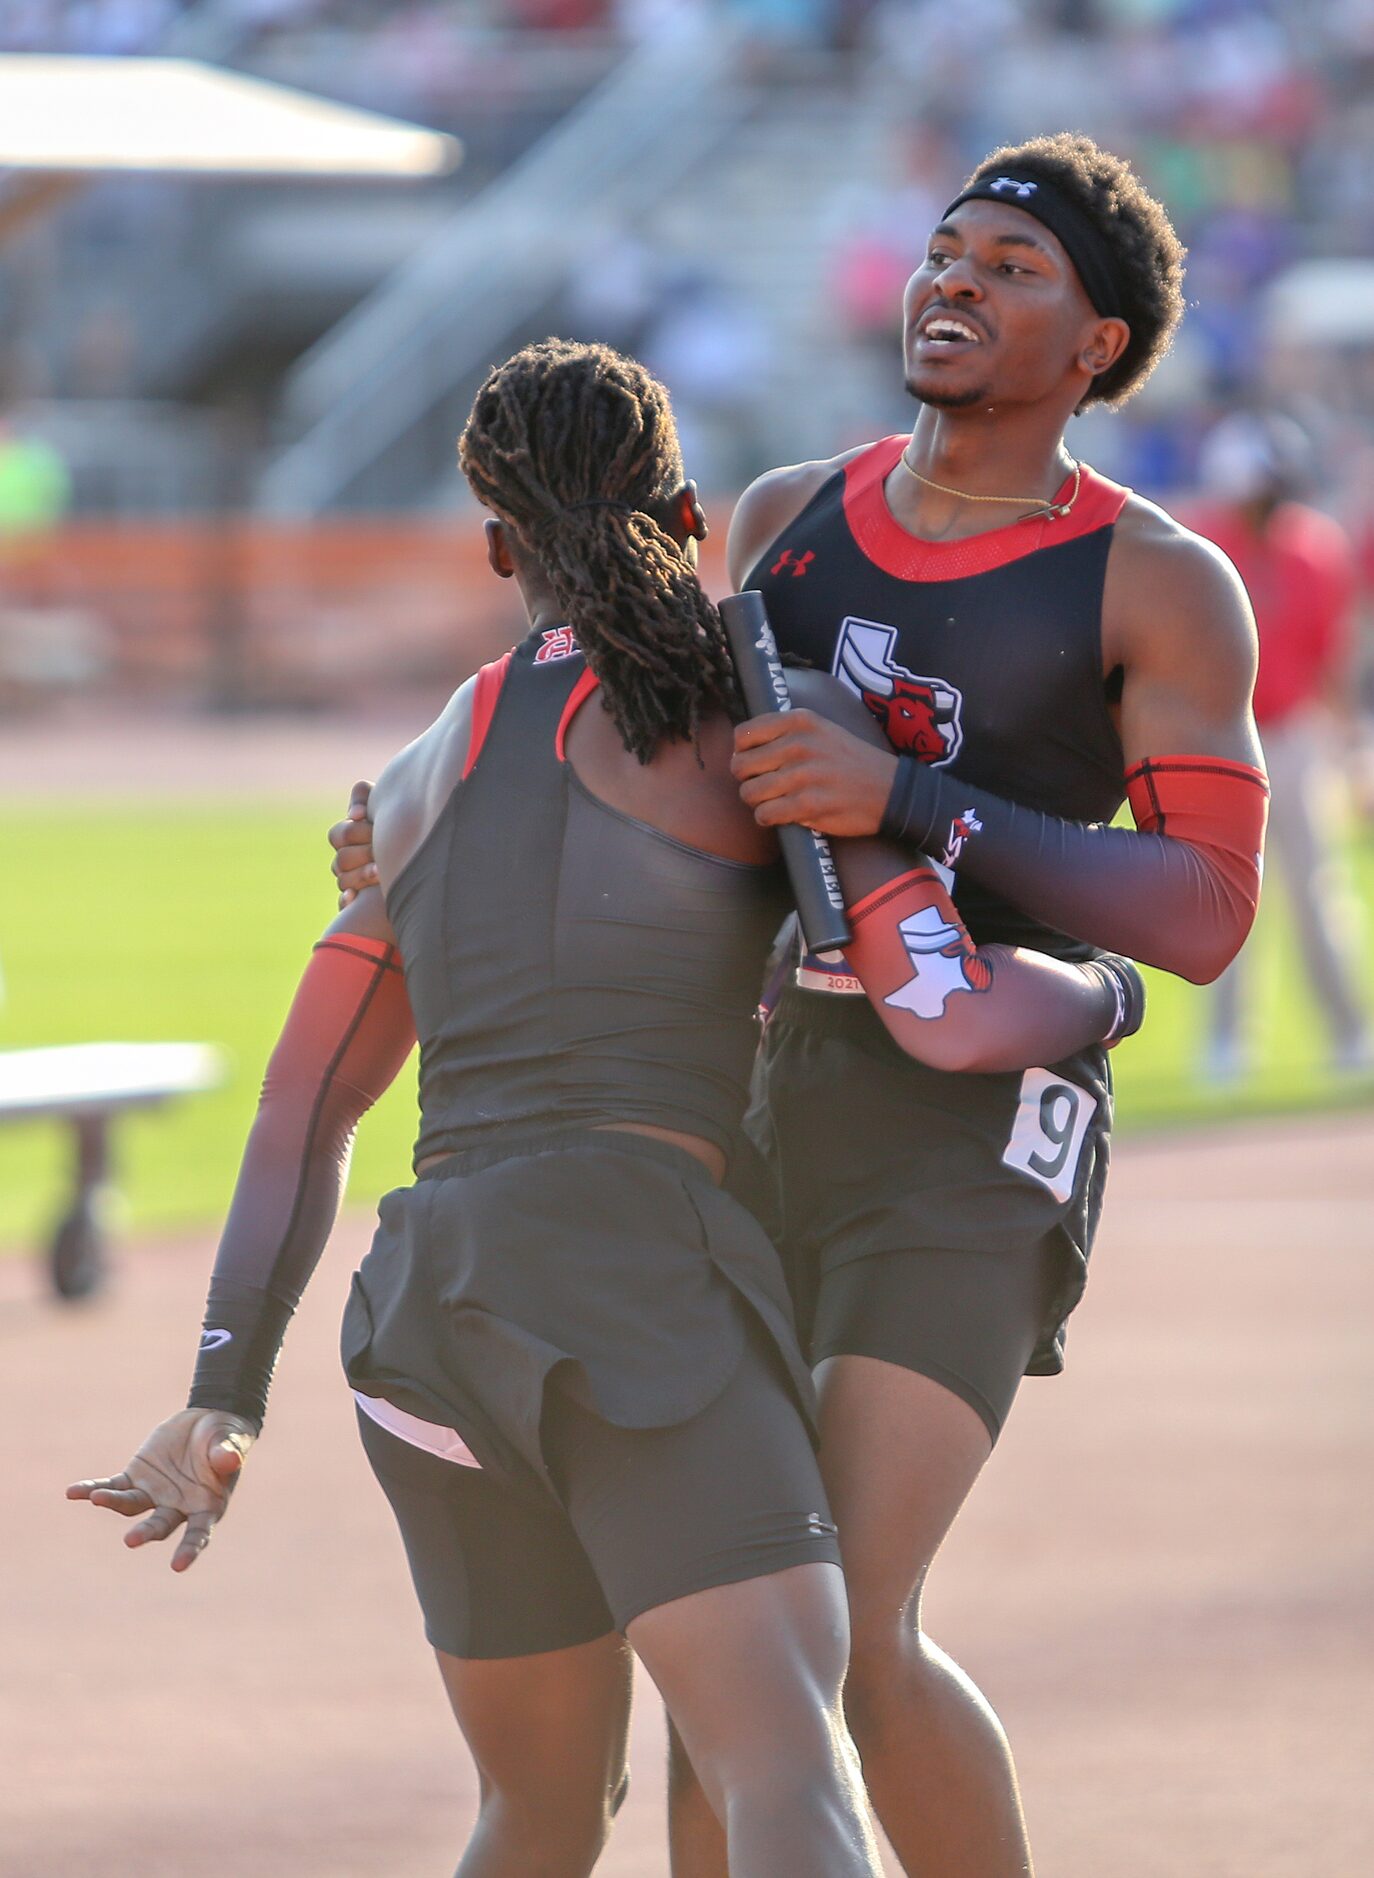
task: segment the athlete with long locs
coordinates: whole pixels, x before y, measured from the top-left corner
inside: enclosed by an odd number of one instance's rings
[[[1163,356],[1182,311],[1182,250],[1166,215],[1123,161],[1067,133],[993,153],[944,215],[904,296],[905,381],[920,407],[912,433],[764,476],[743,495],[729,533],[731,583],[763,590],[781,649],[839,677],[894,740],[879,748],[807,709],[742,725],[734,771],[761,826],[800,821],[841,837],[884,834],[953,868],[953,898],[973,936],[1079,959],[1102,945],[1200,982],[1215,978],[1244,941],[1257,903],[1267,792],[1250,709],[1257,649],[1248,600],[1226,557],[1149,503],[1072,460],[1063,436],[1080,407],[1124,401]],[[931,1562],[997,1437],[1022,1375],[1062,1369],[1064,1321],[1081,1293],[1106,1175],[1111,1080],[1097,1048],[1011,1075],[951,1076],[893,1052],[851,974],[804,959],[766,1029],[747,1126],[781,1186],[781,1247],[820,1391],[823,1468],[842,1542],[853,1639],[845,1702],[870,1797],[907,1872],[944,1878],[998,1878],[1031,1872],[1031,1855],[1008,1741],[990,1704],[922,1629],[921,1594]],[[675,1750],[670,1796],[675,1878],[722,1878],[725,1848],[685,1755]],[[367,879],[367,828],[359,800],[332,834],[341,880]],[[1109,826],[1126,797],[1136,829]]]
[[[482,386],[461,443],[462,468],[486,507],[490,565],[519,583],[531,622],[527,639],[460,689],[440,718],[384,771],[375,797],[378,885],[355,897],[317,946],[269,1066],[213,1275],[189,1406],[159,1426],[121,1475],[76,1483],[70,1495],[139,1519],[129,1544],[183,1534],[171,1562],[183,1571],[206,1544],[261,1423],[282,1333],[334,1222],[355,1123],[421,1040],[416,1183],[388,1194],[344,1316],[343,1355],[367,1455],[395,1512],[447,1692],[481,1773],[481,1814],[459,1868],[465,1878],[579,1878],[595,1864],[624,1784],[629,1640],[663,1692],[735,1878],[833,1878],[879,1870],[856,1757],[842,1711],[848,1617],[834,1528],[817,1462],[814,1394],[776,1253],[752,1215],[718,1184],[750,1157],[741,1134],[764,957],[788,906],[775,836],[742,804],[731,770],[739,704],[722,626],[694,573],[704,519],[683,467],[666,395],[641,367],[604,349],[553,342],[521,351]],[[837,844],[855,938],[850,957],[886,1049],[954,1067],[997,1071],[1115,1040],[1140,1021],[1139,978],[1124,960],[1063,961],[1004,945],[974,947],[936,871],[912,852],[867,840]],[[867,708],[835,680],[812,675],[811,697],[882,744]]]

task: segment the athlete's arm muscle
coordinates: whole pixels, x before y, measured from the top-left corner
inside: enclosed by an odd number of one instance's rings
[[[1222,552],[1145,502],[1133,501],[1121,517],[1109,562],[1103,602],[1104,665],[1122,667],[1121,738],[1128,773],[1136,764],[1176,750],[1258,768],[1263,764],[1251,708],[1258,661],[1258,644],[1252,611],[1240,577]]]
[[[316,946],[268,1068],[213,1274],[190,1406],[231,1410],[260,1425],[271,1375],[287,1324],[319,1257],[340,1205],[356,1123],[400,1071],[416,1039],[399,955],[382,896],[425,838],[461,777],[469,754],[479,677],[459,688],[438,720],[386,765],[367,805],[371,820],[356,824],[375,848],[380,884],[354,896]]]
[[[260,1425],[270,1378],[286,1325],[318,1260],[337,1213],[357,1122],[399,1072],[416,1040],[400,958],[379,887],[369,887],[341,912],[316,946],[270,1060],[215,1264],[190,1406],[228,1410]],[[395,878],[429,831],[464,770],[472,728],[475,680],[459,689],[438,721],[387,765],[372,796],[378,864],[383,881]]]

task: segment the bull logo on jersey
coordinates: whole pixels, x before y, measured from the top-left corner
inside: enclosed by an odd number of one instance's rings
[[[893,651],[897,636],[894,628],[850,616],[843,621],[833,667],[833,673],[854,690],[879,723],[893,748],[935,767],[951,762],[962,747],[962,693],[941,679],[917,675],[895,661]]]
[[[913,973],[909,981],[884,999],[885,1004],[910,1012],[919,1019],[938,1019],[943,1013],[947,998],[957,991],[987,991],[992,981],[989,967],[975,956],[967,933],[945,921],[936,907],[925,907],[902,921],[898,927]]]

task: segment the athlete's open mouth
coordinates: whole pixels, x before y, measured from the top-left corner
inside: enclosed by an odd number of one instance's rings
[[[917,336],[920,342],[933,348],[953,349],[982,343],[982,335],[969,324],[953,316],[937,315],[926,318],[919,328]]]

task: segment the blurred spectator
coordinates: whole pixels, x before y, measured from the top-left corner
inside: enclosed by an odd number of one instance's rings
[[[727,11],[741,22],[755,50],[760,53],[828,44],[832,32],[838,24],[838,9],[832,0],[727,0]]]
[[[1268,854],[1285,882],[1304,968],[1328,1026],[1333,1067],[1350,1072],[1374,1068],[1368,1019],[1357,989],[1348,891],[1342,891],[1342,868],[1332,837],[1340,822],[1332,742],[1353,753],[1358,721],[1353,697],[1351,627],[1356,581],[1355,555],[1348,538],[1334,519],[1295,499],[1311,484],[1311,446],[1299,427],[1284,417],[1236,414],[1222,421],[1205,440],[1199,466],[1210,506],[1189,520],[1228,554],[1244,580],[1255,610],[1261,648],[1255,710],[1271,784]],[[1207,1069],[1214,1080],[1231,1080],[1244,1069],[1243,998],[1248,966],[1243,953],[1214,989]]]
[[[858,344],[876,348],[887,361],[900,338],[902,297],[907,280],[923,258],[929,232],[936,224],[950,194],[950,178],[959,165],[938,127],[926,124],[912,127],[895,153],[898,175],[888,186],[877,179],[869,191],[836,204],[835,218],[844,231],[833,253],[833,292],[845,333]]]
[[[671,393],[689,471],[708,491],[737,489],[757,473],[767,452],[758,434],[756,418],[768,359],[768,335],[757,309],[710,274],[688,271],[667,286],[661,314],[645,338],[643,360],[664,382]]]
[[[611,228],[584,249],[569,280],[559,329],[573,339],[602,342],[630,355],[638,354],[659,301],[660,260],[647,244],[626,228]]]

